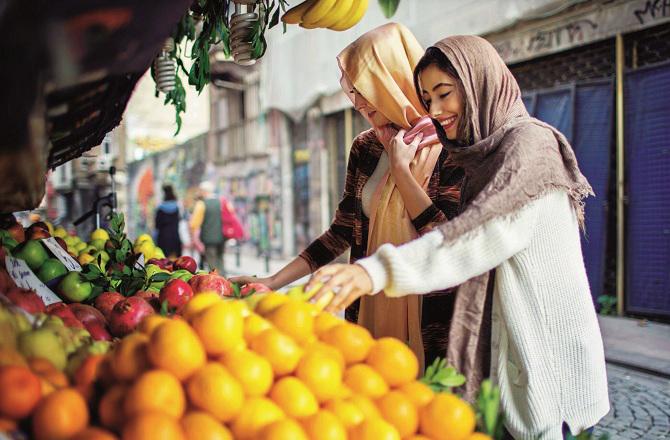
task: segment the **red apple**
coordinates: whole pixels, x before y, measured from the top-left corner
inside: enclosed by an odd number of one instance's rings
[[[194,293],[190,285],[181,279],[173,279],[166,283],[160,291],[159,300],[161,305],[166,301],[169,310],[179,313],[189,300],[193,297]]]
[[[12,288],[16,287],[15,283],[7,271],[4,267],[3,263],[0,268],[0,292],[4,292],[9,290]],[[0,252],[3,250],[0,248]],[[3,262],[4,264],[4,257]]]
[[[73,313],[77,319],[86,325],[89,322],[97,322],[102,324],[103,326],[107,324],[107,320],[101,312],[96,308],[92,306],[84,304],[78,303],[73,303],[68,305],[69,308]]]
[[[60,237],[55,237],[55,241],[67,252],[68,251],[68,247],[65,241]]]
[[[26,229],[26,236],[30,239],[36,239],[34,240],[41,239],[51,237],[51,235],[46,224],[42,222],[38,222],[33,224]]]
[[[195,274],[197,270],[197,263],[192,257],[188,256],[180,256],[174,263],[174,268],[177,270],[182,269],[187,270],[192,273]]]
[[[240,296],[244,297],[249,295],[253,293],[263,293],[273,291],[269,287],[261,283],[249,283],[245,285],[240,289]]]
[[[173,269],[173,263],[167,258],[163,258],[159,259],[155,258],[152,258],[147,261],[146,265],[153,264],[164,270],[172,271]]]
[[[212,272],[208,274],[201,274],[193,276],[189,281],[189,283],[195,294],[209,291],[213,291],[222,296],[233,296],[232,284],[226,279],[215,272]]]
[[[46,308],[43,300],[39,297],[35,291],[31,290],[15,287],[5,292],[5,296],[17,306],[29,313],[33,314],[45,312]]]
[[[112,310],[116,303],[125,299],[124,296],[117,292],[104,292],[95,298],[94,306],[100,311],[107,321],[109,321]]]
[[[72,319],[76,320],[77,319],[73,312],[69,308],[64,302],[57,302],[50,305],[46,307],[46,313],[48,314],[57,316],[64,320],[67,319]]]
[[[7,230],[10,234],[18,243],[22,243],[24,241],[26,236],[25,231],[21,224],[17,223],[14,224],[7,228]]]

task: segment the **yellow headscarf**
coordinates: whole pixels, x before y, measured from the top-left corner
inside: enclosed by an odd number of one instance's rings
[[[344,49],[337,57],[343,76],[343,89],[354,103],[352,85],[377,110],[399,128],[409,129],[413,123],[426,113],[415,91],[413,81],[413,71],[424,51],[416,39],[405,26],[395,23],[388,23],[364,34]]]
[[[364,34],[340,53],[338,61],[343,74],[341,82],[344,90],[355,103],[354,88],[379,112],[392,122],[396,127],[408,130],[427,114],[414,90],[413,71],[424,52],[417,40],[404,25],[389,23]],[[421,332],[421,295],[410,295],[399,298],[389,298],[381,294],[361,298],[358,323],[368,328],[376,338],[390,336],[398,338],[408,343],[423,364],[424,353]],[[392,175],[388,171],[376,188],[372,201],[367,248],[367,255],[371,254],[384,243],[399,245],[418,237]],[[442,148],[438,141],[418,150],[410,166],[412,174],[417,182],[426,189]]]

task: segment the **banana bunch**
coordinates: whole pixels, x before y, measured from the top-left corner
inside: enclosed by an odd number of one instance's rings
[[[326,28],[337,31],[344,31],[354,26],[360,21],[367,10],[369,0],[306,0],[286,12],[282,17],[282,21],[287,24],[298,24],[305,29]]]

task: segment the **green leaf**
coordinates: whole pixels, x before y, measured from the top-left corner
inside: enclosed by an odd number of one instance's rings
[[[168,300],[164,300],[161,304],[161,305],[159,313],[162,316],[169,316]]]
[[[395,14],[399,5],[400,0],[379,0],[379,4],[385,17],[389,20]]]
[[[150,283],[161,282],[167,281],[172,276],[168,273],[163,272],[159,272],[154,274],[150,277]]]

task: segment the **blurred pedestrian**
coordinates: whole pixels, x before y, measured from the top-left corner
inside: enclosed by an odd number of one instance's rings
[[[155,220],[155,224],[157,235],[156,241],[159,246],[167,257],[179,257],[182,253],[182,244],[179,233],[180,209],[173,187],[170,185],[164,185],[162,189],[163,191],[163,200],[156,209]]]
[[[223,232],[221,201],[216,195],[214,190],[214,186],[211,182],[205,181],[200,184],[199,189],[199,199],[195,204],[190,223],[192,239],[196,247],[202,254],[202,259],[207,265],[210,270],[217,270],[221,275],[225,275],[224,264],[225,238]]]

